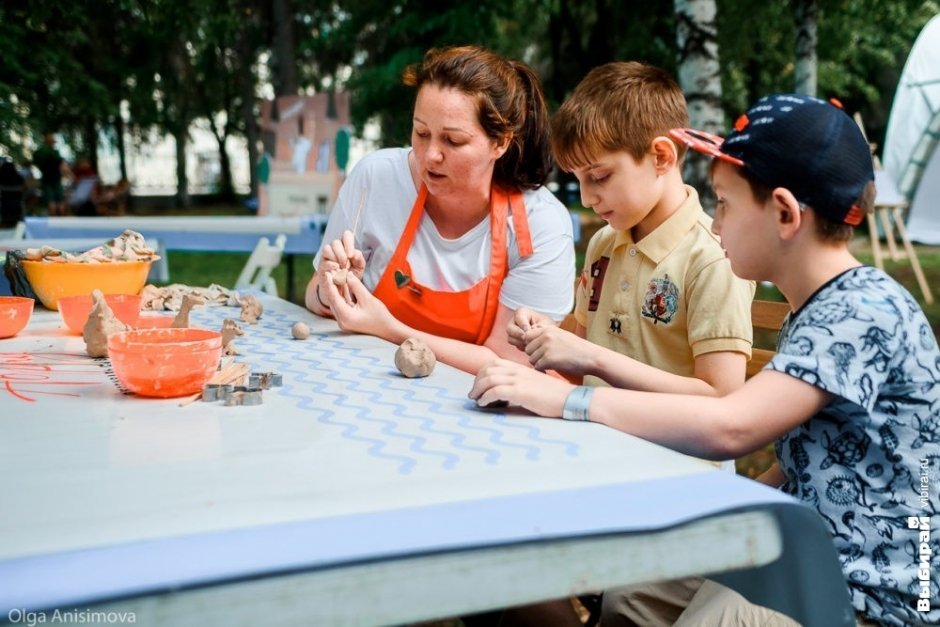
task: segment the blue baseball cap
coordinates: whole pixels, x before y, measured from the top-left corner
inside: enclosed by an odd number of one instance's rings
[[[855,204],[868,182],[875,180],[870,147],[859,127],[842,109],[837,101],[827,101],[800,94],[777,94],[763,97],[735,122],[733,130],[723,139],[706,132],[689,129],[672,129],[671,137],[695,150],[741,167],[768,188],[782,187],[791,191],[797,199],[828,218],[854,226],[861,223],[866,213]]]

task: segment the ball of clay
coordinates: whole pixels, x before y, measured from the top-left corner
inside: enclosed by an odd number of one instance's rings
[[[291,329],[291,333],[293,338],[299,340],[304,340],[308,338],[310,334],[310,330],[308,325],[302,322],[296,322]]]
[[[410,378],[425,377],[431,374],[436,363],[436,358],[432,350],[422,341],[416,338],[407,338],[396,351],[394,359],[396,367],[406,377]]]
[[[332,276],[332,282],[337,286],[342,286],[346,284],[347,280],[348,272],[348,268],[342,268],[335,271]]]

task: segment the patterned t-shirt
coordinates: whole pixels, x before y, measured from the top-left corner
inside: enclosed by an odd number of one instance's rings
[[[776,444],[777,459],[787,479],[783,489],[818,511],[832,534],[855,608],[886,625],[940,624],[940,597],[937,578],[940,571],[940,531],[938,524],[940,445],[940,355],[936,339],[921,309],[908,292],[882,271],[869,267],[851,269],[826,284],[786,321],[779,335],[777,353],[767,367],[798,378],[837,396],[821,412],[781,438]],[[909,528],[909,517],[929,517],[930,573],[925,583],[919,575],[921,564],[921,531]],[[919,611],[917,603],[923,589],[929,589],[929,612]]]

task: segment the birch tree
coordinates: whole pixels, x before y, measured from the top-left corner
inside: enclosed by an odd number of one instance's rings
[[[796,28],[794,86],[795,92],[815,96],[817,91],[817,0],[796,0],[795,5],[795,12]]]
[[[716,0],[674,0],[678,57],[677,70],[679,82],[687,100],[692,127],[717,134],[723,133],[725,125],[721,102],[722,94],[716,22]],[[685,180],[698,190],[704,206],[710,211],[714,206],[714,198],[708,183],[708,160],[690,151],[686,159]]]

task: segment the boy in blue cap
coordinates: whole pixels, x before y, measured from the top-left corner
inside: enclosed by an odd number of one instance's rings
[[[923,521],[936,521],[939,499],[935,485],[922,490],[920,466],[936,458],[940,439],[940,351],[930,325],[913,297],[889,276],[856,260],[847,247],[855,228],[871,208],[875,194],[869,146],[851,118],[831,103],[801,95],[783,94],[764,97],[737,121],[725,140],[691,129],[675,129],[670,135],[694,149],[715,156],[711,178],[718,201],[714,225],[736,274],[745,279],[774,281],[791,306],[771,362],[740,389],[719,398],[577,387],[539,372],[500,361],[481,369],[469,395],[482,405],[502,399],[544,416],[599,422],[695,456],[717,459],[740,457],[776,440],[777,463],[758,479],[799,498],[820,514],[832,534],[860,624],[921,625],[940,624],[940,595],[935,577],[940,570],[940,534],[923,531]],[[728,604],[693,601],[683,624],[715,624],[707,611],[718,608],[727,616]]]

